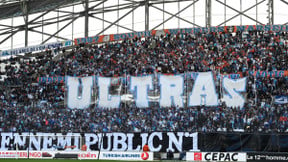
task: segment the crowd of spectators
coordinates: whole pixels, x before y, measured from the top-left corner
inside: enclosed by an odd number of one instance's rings
[[[278,95],[283,96],[288,96],[288,77],[257,77],[249,75],[248,71],[265,71],[288,70],[288,33],[253,31],[252,32],[222,33],[217,32],[207,33],[167,35],[129,39],[119,42],[111,42],[99,45],[90,45],[83,47],[75,47],[72,51],[61,53],[59,49],[47,50],[45,55],[38,56],[34,59],[25,60],[18,57],[0,61],[5,65],[5,69],[0,69],[0,75],[5,77],[0,83],[0,131],[12,131],[25,132],[30,131],[53,132],[111,132],[115,131],[132,132],[171,131],[200,131],[204,132],[227,131],[267,132],[288,132],[288,103],[275,104],[274,97]],[[87,76],[96,75],[108,77],[122,77],[161,73],[166,74],[182,74],[188,72],[204,72],[212,71],[218,74],[240,73],[247,78],[247,89],[245,94],[246,102],[244,108],[230,108],[223,103],[215,107],[200,106],[196,107],[175,107],[163,108],[156,104],[146,108],[137,108],[134,103],[122,103],[120,109],[107,109],[99,108],[93,104],[88,109],[68,109],[65,104],[65,85],[59,82],[49,83],[37,83],[37,77],[70,76]],[[126,86],[121,86],[120,94],[129,93]],[[217,92],[222,93],[220,86],[221,80],[216,80]],[[193,82],[191,78],[187,78],[186,82]],[[186,87],[187,91],[191,91],[191,87]],[[54,53],[60,53],[56,57]],[[117,89],[117,85],[113,88]]]

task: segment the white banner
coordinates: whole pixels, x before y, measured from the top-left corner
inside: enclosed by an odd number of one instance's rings
[[[13,158],[18,159],[16,158],[24,159],[28,159],[26,158],[33,159],[37,159],[48,158],[52,159],[54,156],[54,152],[50,153],[41,151],[29,151],[28,153],[28,150],[22,151],[11,151],[7,150],[9,151],[0,151],[0,158]],[[50,155],[48,156],[45,155]]]
[[[92,151],[88,152],[84,151],[47,151],[30,151],[27,150],[23,151],[0,151],[0,159],[3,158],[18,159],[16,158],[27,159],[53,159],[57,153],[68,154],[78,154],[78,159],[98,159],[98,157],[99,151]]]
[[[26,151],[0,151],[0,158],[5,158],[3,159],[8,158],[28,158],[28,152]]]
[[[228,93],[223,95],[223,99],[228,107],[241,107],[241,109],[244,105],[245,100],[243,96],[239,93],[247,91],[246,90],[246,78],[235,79],[230,79],[225,77],[224,79],[223,77],[223,87],[226,91]]]
[[[28,150],[37,152],[41,151],[48,152],[52,152],[57,149],[65,149],[65,152],[79,152],[82,145],[81,142],[84,141],[87,147],[87,152],[96,150],[107,151],[115,151],[140,152],[147,143],[151,152],[164,152],[168,151],[177,152],[181,152],[184,150],[195,151],[199,151],[198,146],[198,133],[184,132],[162,132],[140,133],[123,133],[119,132],[103,133],[69,133],[65,134],[59,133],[33,133],[35,134],[24,133],[0,132],[0,151],[6,151],[19,149],[20,150]]]
[[[129,160],[138,161],[142,160],[153,161],[153,152],[105,152],[101,151],[99,157],[100,160]]]
[[[148,101],[148,92],[149,90],[153,90],[153,86],[152,81],[153,78],[150,74],[149,76],[139,77],[131,77],[130,85],[131,83],[130,90],[135,93],[134,94],[137,107],[147,107],[149,106]]]
[[[219,161],[226,162],[233,161],[246,162],[247,160],[247,155],[246,153],[230,152],[187,152],[186,155],[186,161],[205,161],[203,162],[210,161]]]
[[[173,106],[182,107],[184,106],[184,101],[182,97],[183,95],[184,84],[184,80],[183,76],[179,75],[174,76],[170,76],[160,75],[159,82],[161,87],[160,88],[161,93],[160,94],[160,100],[159,102],[162,107],[169,107]]]
[[[88,108],[91,102],[91,93],[93,84],[93,80],[91,75],[90,77],[81,78],[73,77],[67,77],[67,85],[68,91],[71,93],[68,93],[68,99],[67,104],[69,108],[75,108],[79,109]]]
[[[213,106],[217,106],[218,104],[218,99],[216,91],[216,88],[214,83],[213,76],[212,72],[204,72],[202,73],[198,73],[198,75],[193,86],[193,89],[191,94],[189,97],[189,106],[197,106],[202,105]]]
[[[108,108],[116,108],[120,107],[120,100],[121,100],[120,96],[113,96],[109,94],[109,89],[111,85],[111,78],[103,77],[98,77],[97,80],[98,80],[99,90],[99,98],[98,105],[99,107]]]
[[[160,107],[169,107],[174,106],[183,107],[187,101],[189,107],[202,105],[209,106],[218,106],[220,102],[218,102],[218,94],[217,94],[212,72],[199,72],[193,85],[184,85],[184,75],[176,75],[170,76],[160,75],[156,78],[151,75],[142,77],[131,77],[130,80],[129,88],[132,94],[128,101],[135,101],[138,108],[142,108],[149,107],[149,102],[153,101],[147,99],[154,97],[153,102],[159,102]],[[94,96],[98,93],[97,101],[98,107],[105,108],[119,108],[120,106],[121,100],[124,101],[125,95],[124,93],[121,97],[119,93],[112,95],[109,90],[111,89],[112,78],[91,76],[83,78],[73,77],[67,77],[66,85],[68,90],[67,101],[69,108],[79,108],[81,109],[89,107],[91,103],[91,95]],[[246,78],[234,79],[230,79],[225,77],[222,82],[225,93],[223,99],[229,107],[238,107],[242,108],[245,102],[245,100],[241,93],[246,92]],[[150,90],[157,92],[158,90],[156,86],[154,87],[155,82],[152,82],[152,81],[158,79],[160,90],[160,96],[148,96]],[[183,96],[184,86],[192,88],[191,92],[187,92],[187,96]],[[99,90],[92,91],[93,87],[97,87]],[[119,89],[121,90],[121,85]],[[91,94],[91,92],[95,93]]]
[[[9,50],[0,51],[0,57],[6,56],[17,55],[22,53],[26,53],[39,51],[43,51],[47,49],[52,49],[60,47],[65,47],[70,46],[72,45],[72,41],[70,40],[62,42],[57,42],[45,44],[39,45],[31,46],[20,48],[13,49]]]

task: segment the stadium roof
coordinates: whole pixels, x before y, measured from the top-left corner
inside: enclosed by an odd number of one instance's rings
[[[23,16],[24,14],[22,7],[23,7],[23,2],[27,2],[28,6],[28,14],[30,14],[42,12],[47,10],[52,9],[56,7],[61,7],[68,6],[71,4],[76,3],[81,3],[82,0],[0,0],[0,19],[4,19],[19,16]]]
[[[90,36],[141,31],[145,31],[158,29],[179,28],[202,27],[230,25],[281,24],[288,24],[285,11],[288,11],[288,4],[287,0],[281,0],[277,1],[271,0],[239,0],[237,4],[233,1],[219,0],[0,0],[0,50],[10,49],[55,42],[71,40]]]

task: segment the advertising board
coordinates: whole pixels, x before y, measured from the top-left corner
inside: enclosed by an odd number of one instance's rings
[[[104,160],[135,160],[140,161],[138,160],[152,161],[153,159],[153,152],[112,152],[114,151],[110,152],[110,151],[108,152],[100,152],[99,159]]]
[[[283,162],[285,161],[287,162],[288,160],[288,153],[247,153],[247,161],[250,162],[258,162],[262,161],[265,162],[280,161],[278,162],[283,161]]]
[[[10,158],[15,159],[19,158],[24,159],[53,159],[55,156],[55,154],[78,154],[78,159],[98,159],[98,156],[99,152],[97,151],[86,152],[78,151],[30,151],[26,150],[24,151],[0,151],[0,159]]]
[[[228,161],[226,162],[233,161],[246,162],[246,153],[230,152],[187,152],[186,155],[186,160],[189,161]]]

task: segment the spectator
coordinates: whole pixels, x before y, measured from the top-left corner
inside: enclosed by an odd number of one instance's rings
[[[274,103],[274,95],[288,96],[288,77],[256,77],[247,72],[252,71],[267,71],[288,70],[287,47],[288,34],[284,32],[274,32],[252,31],[247,33],[222,33],[218,32],[176,35],[166,35],[141,38],[127,39],[121,42],[111,42],[100,45],[93,45],[74,49],[67,55],[60,56],[61,49],[56,50],[57,58],[53,58],[53,52],[46,51],[45,55],[38,56],[28,61],[18,58],[11,58],[1,63],[2,67],[0,85],[0,131],[11,131],[26,132],[30,131],[53,132],[65,132],[69,130],[76,132],[112,132],[116,131],[133,132],[172,131],[199,131],[206,132],[229,131],[266,132],[286,132],[288,127],[288,112],[288,103],[280,105]],[[204,106],[192,107],[173,107],[167,108],[159,107],[159,104],[152,102],[150,107],[142,109],[137,108],[133,102],[123,102],[120,109],[103,109],[93,105],[84,110],[76,109],[68,109],[65,104],[65,86],[63,82],[55,82],[47,83],[37,82],[37,77],[76,76],[82,77],[96,75],[108,77],[124,77],[115,82],[110,90],[110,94],[130,94],[128,76],[132,76],[152,74],[189,74],[194,71],[199,72],[213,71],[217,74],[223,74],[240,73],[247,77],[247,90],[245,94],[246,102],[243,108],[228,108],[223,102],[218,106],[208,108]],[[185,79],[185,95],[192,91],[194,80],[192,75],[188,75]],[[155,97],[160,95],[157,79],[153,82],[155,89],[148,94]],[[216,79],[216,92],[222,92],[221,79]]]

